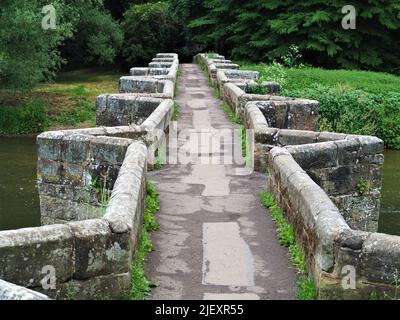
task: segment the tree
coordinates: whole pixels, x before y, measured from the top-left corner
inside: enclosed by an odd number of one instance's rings
[[[46,79],[53,77],[60,66],[64,62],[57,49],[65,38],[72,36],[72,25],[63,19],[65,13],[62,1],[53,1],[53,4],[57,11],[57,28],[54,30],[42,30],[42,20],[44,16],[41,12],[44,5],[44,1],[36,0],[3,0],[0,9],[0,86],[8,88],[31,88],[37,83]]]
[[[52,79],[63,64],[68,61],[79,63],[95,62],[101,64],[113,62],[122,41],[122,33],[119,26],[105,10],[103,6],[103,0],[56,0],[52,1],[56,14],[56,29],[43,30],[42,21],[45,16],[42,12],[42,8],[48,4],[48,0],[2,0],[0,11],[0,87],[16,89],[28,89],[33,87],[39,82]]]
[[[121,46],[123,39],[123,34],[119,25],[112,17],[110,13],[105,10],[102,0],[86,1],[88,0],[75,0],[69,2],[68,18],[73,22],[74,28],[74,35],[66,41],[64,46],[61,48],[62,54],[68,61],[70,65],[80,65],[94,62],[101,65],[113,62]]]
[[[169,3],[165,1],[161,2],[149,3],[134,5],[125,13],[122,25],[125,40],[124,43],[123,54],[128,63],[137,64],[147,62],[158,52],[174,50],[176,41],[175,36],[176,27],[173,20],[171,19]]]
[[[245,2],[236,0],[204,0],[205,13],[200,17],[192,20],[189,25],[195,33],[194,39],[205,47],[227,54],[233,58],[267,62],[282,57],[288,50],[291,45],[297,45],[301,50],[306,61],[312,64],[328,67],[361,68],[365,69],[394,71],[399,68],[400,60],[400,38],[398,34],[400,27],[400,3],[396,0],[387,0],[353,1],[352,5],[357,9],[357,28],[353,30],[344,30],[341,23],[344,16],[341,9],[349,3],[343,0],[334,0],[330,1],[320,0],[307,1],[287,0],[254,0]]]

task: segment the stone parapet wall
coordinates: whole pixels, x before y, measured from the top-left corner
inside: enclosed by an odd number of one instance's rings
[[[119,86],[120,90],[120,93],[129,93],[138,94],[142,96],[150,97],[154,98],[173,99],[174,95],[174,82],[170,80],[160,80],[149,77],[125,76],[120,78],[120,82]]]
[[[199,54],[194,58],[198,63],[204,67],[213,83],[218,87],[221,97],[230,107],[233,112],[243,120],[245,116],[245,108],[248,102],[257,102],[256,106],[260,108],[267,119],[271,127],[277,127],[283,129],[317,130],[318,126],[319,112],[319,105],[318,101],[306,99],[297,99],[289,97],[283,97],[276,94],[281,90],[279,84],[266,81],[263,82],[263,86],[272,93],[264,95],[260,94],[245,93],[249,86],[256,85],[259,78],[259,72],[247,70],[240,70],[219,68],[213,63],[213,59],[209,59],[206,54]],[[216,67],[216,76],[214,80],[213,76],[214,69],[210,70],[210,66]]]
[[[268,162],[270,150],[276,146],[286,147],[311,178],[329,195],[352,228],[371,231],[376,231],[378,227],[380,200],[380,194],[382,182],[383,153],[384,147],[382,140],[374,137],[338,134],[334,133],[270,128],[266,119],[255,102],[246,105],[245,122],[246,127],[253,130],[254,136],[251,142],[253,146],[255,169],[262,172],[269,170]],[[366,190],[362,190],[361,185],[367,186]]]
[[[217,73],[217,82],[219,91],[222,97],[224,94],[224,85],[228,83],[233,83],[244,91],[249,84],[256,84],[256,82],[259,78],[259,72],[255,71],[239,70],[219,69]]]
[[[140,125],[159,107],[164,104],[172,104],[172,100],[166,99],[144,97],[140,95],[130,94],[105,94],[97,97],[96,112],[96,124],[99,126],[128,126],[133,124]]]
[[[135,76],[150,77],[157,80],[168,80],[176,83],[179,66],[179,60],[177,54],[172,54],[167,53],[163,54],[157,54],[156,58],[154,58],[147,68],[140,68],[136,67],[130,69],[130,75]]]
[[[312,180],[308,173],[298,164],[290,149],[275,147],[270,151],[269,162],[269,178],[268,187],[269,191],[275,194],[278,204],[283,210],[288,221],[294,225],[297,239],[306,255],[306,260],[321,297],[353,299],[369,299],[372,293],[378,293],[382,299],[386,295],[393,296],[395,288],[396,274],[400,267],[400,237],[351,229],[345,220],[337,206],[333,203],[324,190]],[[342,282],[351,269],[354,276],[355,289],[343,287]],[[381,143],[372,143],[376,148]]]
[[[230,107],[235,114],[243,119],[246,105],[252,102],[256,102],[255,106],[259,107],[271,127],[276,127],[284,129],[317,130],[318,126],[319,112],[319,102],[314,100],[306,99],[302,99],[287,97],[272,95],[248,94],[242,89],[232,82],[230,82],[223,85],[222,98]]]
[[[0,300],[4,301],[5,300],[9,300],[13,301],[20,300],[48,300],[50,299],[46,296],[42,294],[24,287],[18,286],[2,280],[0,280]]]
[[[152,77],[140,77],[135,79],[139,93],[133,94],[100,95],[97,100],[97,123],[102,127],[48,132],[38,135],[38,183],[43,227],[4,231],[0,232],[0,280],[0,298],[9,299],[109,299],[122,299],[131,287],[131,267],[141,230],[146,201],[146,171],[152,168],[156,151],[166,138],[173,112],[173,96],[174,80],[165,80]],[[174,69],[170,79],[176,79],[178,67],[176,54],[159,54],[156,59],[170,59],[177,68],[169,68],[167,75]],[[164,93],[160,98],[151,95],[160,89]],[[170,61],[154,61],[161,64]],[[49,280],[52,285],[48,289]]]
[[[18,285],[30,288],[44,293],[48,296],[59,299],[66,298],[120,298],[122,294],[130,288],[130,270],[142,219],[145,204],[146,186],[146,148],[143,144],[134,142],[127,148],[126,153],[112,192],[111,199],[106,208],[104,216],[95,219],[43,226],[42,227],[5,231],[0,232],[0,278]],[[44,290],[41,284],[47,273],[43,271],[49,265],[54,272],[55,290]]]
[[[101,192],[106,193],[113,188],[120,168],[124,159],[127,148],[133,141],[128,139],[104,137],[97,137],[89,135],[77,134],[73,132],[51,132],[43,134],[37,137],[38,147],[38,183],[42,224],[49,224],[98,218],[103,215],[101,204]],[[104,186],[105,190],[101,190]]]
[[[218,72],[216,77],[222,98],[242,120],[244,125],[251,133],[247,138],[252,148],[255,170],[268,173],[268,191],[274,194],[288,221],[294,225],[297,240],[303,249],[310,272],[317,286],[320,297],[339,297],[351,299],[369,299],[372,292],[378,292],[381,297],[394,291],[395,274],[400,268],[400,237],[374,233],[378,229],[384,146],[383,141],[375,137],[326,132],[318,132],[318,101],[268,95],[246,94],[244,85],[235,79],[228,81],[228,76],[222,72]],[[349,268],[355,271],[356,290],[346,290],[342,285],[343,278]],[[197,61],[205,67],[208,59],[205,54],[196,56]],[[206,68],[207,71],[212,78],[210,68]],[[248,77],[243,70],[243,78]]]

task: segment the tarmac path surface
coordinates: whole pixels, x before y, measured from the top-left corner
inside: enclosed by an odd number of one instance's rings
[[[182,74],[178,80],[179,89],[176,100],[181,109],[175,137],[170,138],[170,158],[178,159],[177,164],[167,164],[161,170],[150,172],[150,178],[155,182],[160,201],[160,210],[157,214],[157,220],[161,229],[151,235],[155,250],[148,255],[146,269],[149,279],[158,281],[158,287],[153,289],[151,298],[155,300],[163,299],[192,300],[210,299],[215,300],[260,300],[296,299],[296,270],[290,262],[287,249],[280,246],[276,234],[276,228],[265,208],[260,205],[259,193],[265,189],[266,177],[260,173],[248,173],[243,168],[241,153],[241,138],[234,130],[237,126],[231,123],[221,107],[221,100],[216,98],[200,68],[194,64],[181,64]]]

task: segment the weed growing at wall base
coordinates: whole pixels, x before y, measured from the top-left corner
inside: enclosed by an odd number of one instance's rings
[[[260,195],[261,202],[264,207],[270,210],[273,221],[277,224],[279,241],[281,245],[289,248],[290,257],[293,264],[297,267],[299,275],[297,296],[299,300],[317,300],[317,291],[312,279],[309,277],[305,260],[305,256],[300,247],[295,240],[295,234],[293,226],[287,223],[281,209],[279,208],[273,195],[267,192],[262,192]]]
[[[158,194],[154,185],[152,182],[148,182],[147,185],[146,208],[144,215],[144,221],[134,262],[132,268],[132,287],[128,297],[129,300],[144,300],[151,294],[151,288],[152,288],[158,285],[154,282],[148,280],[145,270],[145,263],[147,254],[153,250],[153,245],[149,237],[149,232],[158,230],[159,226],[155,220],[155,214],[159,209]]]
[[[175,102],[174,101],[173,111],[172,120],[174,121],[178,121],[180,114],[180,106]]]
[[[39,133],[45,131],[49,125],[49,120],[47,114],[47,108],[43,101],[39,99],[35,99],[26,102],[19,107],[0,107],[0,134],[22,134]]]

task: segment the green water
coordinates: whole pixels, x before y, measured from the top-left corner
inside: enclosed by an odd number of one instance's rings
[[[18,228],[40,226],[40,214],[38,194],[36,183],[36,167],[37,159],[35,138],[0,138],[0,230],[16,229]],[[381,205],[381,213],[379,225],[381,232],[398,235],[400,235],[400,151],[389,151],[385,152],[385,161],[383,177],[383,181]]]
[[[36,183],[36,164],[37,162],[35,138],[0,138],[0,230],[5,230],[36,226],[40,226],[40,214],[38,194]]]
[[[383,177],[383,181],[381,201],[381,209],[379,225],[379,231],[385,233],[396,235],[400,235],[400,151],[387,150],[385,154],[385,161]]]

